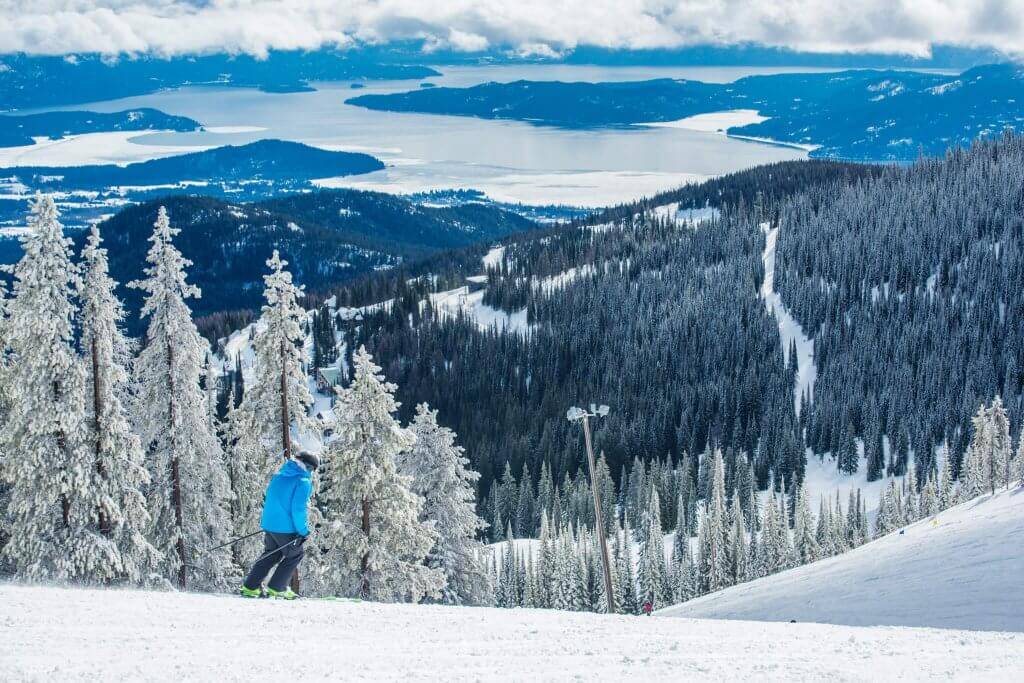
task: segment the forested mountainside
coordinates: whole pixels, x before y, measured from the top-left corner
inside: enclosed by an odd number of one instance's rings
[[[170,115],[155,109],[141,108],[136,110],[106,113],[83,111],[46,112],[28,115],[0,115],[0,147],[32,145],[35,137],[57,138],[69,135],[93,132],[159,130],[192,131],[201,127],[199,122],[186,117]]]
[[[510,119],[568,127],[622,125],[672,121],[700,114],[733,109],[756,109],[767,121],[728,129],[730,134],[812,146],[811,156],[861,160],[914,160],[919,154],[940,155],[951,145],[968,145],[976,136],[1001,132],[1005,127],[1020,128],[1019,103],[1024,95],[1021,67],[1015,64],[996,64],[972,68],[959,75],[898,71],[849,70],[844,72],[750,76],[731,83],[718,84],[678,79],[603,83],[519,81],[511,83],[487,83],[467,88],[434,88],[393,94],[363,95],[348,99],[349,103],[375,109]]]
[[[429,67],[378,63],[336,50],[272,50],[262,59],[245,54],[225,54],[189,55],[165,58],[147,55],[122,55],[118,58],[97,54],[54,56],[8,54],[0,57],[0,109],[15,109],[81,103],[146,94],[163,89],[194,85],[215,85],[223,87],[255,87],[271,92],[282,92],[309,89],[308,82],[322,80],[422,78],[439,74]]]
[[[762,488],[773,478],[791,487],[803,468],[805,446],[843,470],[902,473],[916,450],[921,480],[937,467],[934,448],[947,439],[955,474],[970,434],[970,418],[982,401],[1003,394],[1016,434],[1020,424],[1022,276],[1021,174],[1024,164],[1021,139],[1011,137],[902,169],[873,168],[858,174],[841,164],[782,165],[770,172],[760,169],[684,190],[693,206],[715,205],[722,196],[739,198],[699,224],[673,219],[675,205],[653,208],[621,221],[561,228],[507,243],[489,254],[486,282],[480,308],[461,317],[423,302],[427,285],[402,283],[381,286],[379,276],[342,290],[337,302],[358,305],[393,299],[388,307],[369,310],[347,332],[350,344],[365,343],[399,387],[404,412],[427,400],[456,432],[482,475],[483,496],[508,460],[516,477],[526,464],[534,478],[547,461],[557,482],[581,464],[580,436],[563,417],[568,406],[602,401],[612,406],[612,416],[596,425],[595,441],[615,476],[632,458],[678,460],[718,444],[732,460],[747,453]],[[775,288],[764,276],[777,248],[779,265]],[[739,187],[749,187],[754,176],[763,190],[749,201]],[[788,197],[772,188],[773,177],[796,194]],[[866,454],[860,451],[859,437],[867,436]]]
[[[124,284],[141,276],[150,233],[160,205],[166,206],[174,225],[182,230],[175,241],[185,257],[194,262],[188,279],[202,289],[203,297],[190,303],[196,317],[232,309],[257,309],[262,301],[261,287],[265,261],[276,248],[289,263],[297,282],[314,292],[377,270],[391,268],[409,259],[417,259],[447,248],[500,238],[514,232],[535,229],[535,223],[500,209],[476,205],[435,208],[417,206],[402,198],[387,194],[333,189],[265,203],[239,204],[201,196],[171,196],[127,208],[99,225],[110,255],[110,272],[115,279]],[[129,311],[136,312],[141,298],[137,290],[124,290]],[[135,332],[136,316],[129,317]]]
[[[722,218],[699,225],[670,220],[664,212],[646,211],[638,215],[623,207],[611,213],[628,217],[621,222],[570,226],[511,241],[501,250],[492,251],[484,301],[505,330],[482,328],[478,320],[434,313],[420,304],[429,286],[392,280],[390,288],[380,284],[381,275],[338,292],[338,304],[360,305],[393,298],[390,307],[367,314],[350,333],[352,345],[365,342],[398,388],[405,413],[424,400],[440,410],[441,419],[456,431],[481,475],[484,494],[509,460],[517,475],[525,463],[535,476],[547,461],[558,481],[579,467],[581,454],[578,431],[563,417],[569,405],[599,401],[613,405],[612,417],[597,427],[595,438],[615,475],[636,456],[647,460],[703,451],[709,441],[756,455],[755,470],[763,487],[772,473],[789,479],[802,461],[792,396],[793,368],[787,368],[778,332],[758,293],[763,273],[764,236],[743,218],[750,209],[729,210],[725,199],[750,207],[768,202],[753,189],[761,184],[777,195],[855,175],[878,173],[878,169],[826,162],[790,162],[737,173],[651,201],[683,200],[682,208],[725,208]],[[464,276],[484,269],[478,261],[455,264]]]
[[[870,478],[890,466],[902,472],[908,448],[924,455],[924,466],[932,468],[932,446],[949,441],[954,471],[958,471],[969,434],[969,419],[981,401],[1000,393],[1010,415],[1013,435],[1019,430],[1024,358],[1024,137],[1005,136],[1002,140],[977,143],[970,151],[953,151],[943,159],[922,161],[908,169],[888,168],[881,177],[853,185],[820,187],[786,204],[782,210],[777,250],[776,284],[789,310],[814,339],[817,378],[806,419],[808,444],[819,452],[852,448],[852,436],[865,439]],[[883,434],[897,445],[896,461],[887,465],[881,455]]]

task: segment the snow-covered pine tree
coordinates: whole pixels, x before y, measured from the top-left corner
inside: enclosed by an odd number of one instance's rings
[[[912,523],[918,519],[918,505],[916,487],[916,473],[914,463],[912,462],[907,464],[907,472],[903,482],[902,505],[902,518],[905,524]]]
[[[938,485],[938,494],[939,510],[941,511],[946,509],[955,503],[956,496],[952,478],[952,463],[950,459],[950,454],[947,443],[943,442],[939,449],[937,456],[937,460],[941,465],[940,477]]]
[[[690,581],[692,570],[692,555],[690,549],[690,538],[687,527],[686,518],[686,510],[680,493],[678,498],[676,523],[672,547],[669,574],[672,601],[676,603],[686,601],[692,597]]]
[[[323,514],[322,526],[314,541],[322,556],[315,583],[322,593],[338,595],[353,595],[380,601],[419,600],[425,597],[438,597],[446,579],[440,569],[426,566],[424,561],[438,539],[433,527],[420,521],[423,499],[411,491],[409,478],[398,472],[396,458],[415,444],[415,439],[409,431],[400,427],[393,415],[399,407],[393,395],[397,387],[386,381],[363,346],[353,356],[354,378],[350,386],[339,391],[335,407],[335,440],[328,445],[324,456],[323,485],[317,499]]]
[[[317,425],[307,414],[313,402],[304,368],[304,312],[298,302],[305,294],[295,283],[276,249],[266,263],[270,271],[264,278],[264,303],[260,318],[254,326],[253,344],[254,360],[252,373],[238,408],[231,412],[227,430],[235,498],[233,507],[235,531],[241,536],[259,527],[264,489],[276,469],[292,455],[292,430],[315,436]],[[246,547],[250,554],[259,550],[259,539],[253,539]]]
[[[566,575],[568,594],[569,609],[573,611],[583,611],[590,608],[590,603],[586,596],[586,578],[583,561],[585,544],[577,540],[577,537],[570,526],[567,544],[567,571]]]
[[[938,488],[934,474],[932,474],[927,481],[922,489],[919,505],[919,510],[921,518],[928,518],[933,517],[938,514],[940,510]]]
[[[109,274],[107,250],[102,247],[98,228],[93,226],[82,253],[84,273],[80,291],[80,330],[87,384],[86,417],[87,441],[91,446],[95,465],[86,472],[87,483],[74,504],[83,507],[79,512],[86,517],[92,516],[101,535],[113,543],[118,561],[99,566],[92,578],[103,582],[119,580],[135,584],[146,582],[159,570],[160,554],[144,536],[150,521],[143,490],[150,483],[140,440],[131,427],[127,406],[130,399],[130,367],[133,346],[120,327],[125,317],[122,303],[115,294],[116,284]]]
[[[541,525],[541,518],[546,515],[550,521],[550,517],[552,513],[554,497],[554,485],[549,466],[546,461],[541,464],[541,471],[537,489],[537,496],[535,509],[536,523],[536,527],[539,529]]]
[[[149,319],[145,345],[134,365],[134,415],[152,481],[149,493],[149,508],[152,520],[149,538],[163,555],[162,570],[165,577],[176,582],[181,588],[224,589],[236,576],[228,548],[203,552],[207,548],[228,542],[232,529],[228,506],[231,495],[221,445],[209,422],[204,391],[200,381],[207,345],[194,326],[186,300],[201,296],[197,287],[186,282],[186,269],[190,264],[171,242],[180,231],[171,226],[166,210],[161,206],[155,222],[143,280],[130,284],[146,293],[141,315]]]
[[[476,538],[487,525],[476,513],[475,498],[475,484],[479,477],[478,473],[470,469],[462,447],[456,445],[454,432],[438,424],[436,412],[424,403],[419,405],[411,427],[416,442],[412,449],[398,455],[399,470],[409,478],[411,490],[424,499],[420,520],[433,524],[439,538],[425,558],[427,565],[442,570],[446,580],[440,601],[450,604],[486,605],[492,601],[492,591],[482,560],[486,549]],[[521,519],[525,523],[532,519],[532,504]],[[528,489],[525,481],[520,490]]]
[[[627,516],[619,532],[619,539],[618,544],[619,552],[616,558],[616,565],[615,574],[618,580],[616,605],[618,614],[637,614],[640,606],[637,601],[636,586],[633,568],[633,556],[632,533]]]
[[[496,595],[496,607],[512,608],[519,606],[520,602],[517,567],[518,561],[516,549],[514,543],[514,535],[510,527],[506,533],[507,540],[504,545],[502,556],[498,587]]]
[[[528,464],[524,464],[519,486],[514,523],[514,528],[518,536],[526,538],[533,537],[536,530],[533,525],[535,499],[533,491],[532,477]]]
[[[794,529],[794,548],[798,564],[806,564],[814,561],[818,558],[820,550],[816,538],[816,525],[807,500],[806,488],[803,484],[798,490],[796,505],[796,511]]]
[[[710,457],[711,463],[709,467],[708,478],[711,483],[699,532],[699,542],[698,571],[701,593],[713,592],[729,585],[729,572],[726,546],[728,539],[728,525],[724,486],[724,469],[721,450],[716,449]]]
[[[664,543],[661,529],[660,500],[656,487],[652,486],[648,498],[648,506],[644,521],[637,574],[638,588],[638,600],[642,604],[648,601],[655,607],[663,606],[666,601],[665,591],[667,576],[664,554]]]
[[[894,528],[894,523],[891,518],[889,496],[890,484],[881,488],[879,495],[878,509],[875,521],[875,537],[877,538],[887,534]]]
[[[732,520],[730,527],[729,543],[731,548],[729,554],[730,561],[731,583],[736,584],[749,580],[749,563],[745,516],[740,504],[738,497],[734,494],[732,507],[730,508]]]
[[[94,460],[85,438],[88,431],[85,403],[85,367],[73,347],[74,293],[79,284],[79,271],[71,262],[70,240],[65,238],[52,197],[37,195],[31,203],[27,233],[22,239],[23,258],[15,265],[13,295],[7,304],[8,411],[0,432],[0,450],[5,454],[1,475],[8,488],[5,525],[9,538],[2,552],[22,580],[102,579],[121,572],[120,558],[112,541],[100,534],[95,510],[78,503],[90,481]]]
[[[541,515],[538,559],[536,564],[537,580],[537,607],[546,608],[551,607],[552,589],[555,579],[555,558],[551,527],[548,517],[548,513],[545,509]]]
[[[997,395],[990,405],[988,412],[990,443],[991,450],[989,478],[990,489],[993,494],[998,487],[1008,487],[1010,480],[1010,464],[1012,453],[1012,445],[1009,428],[1009,419],[1000,396]]]
[[[785,503],[779,501],[773,488],[770,497],[766,504],[760,539],[760,572],[763,577],[787,569],[791,566],[792,552],[789,539],[789,532],[786,522],[780,516],[785,509]]]
[[[9,401],[7,373],[8,369],[7,354],[7,291],[6,284],[0,278],[0,422],[6,422]],[[6,509],[9,493],[3,474],[5,455],[5,446],[0,440],[0,520],[6,518]],[[2,550],[8,539],[8,534],[6,530],[0,530],[0,559],[2,559]]]
[[[266,459],[266,449],[261,436],[263,427],[251,411],[242,411],[229,400],[228,410],[223,429],[227,450],[226,470],[232,495],[229,508],[233,530],[232,535],[241,538],[254,531],[253,520],[259,521],[263,502],[262,497],[266,485],[259,464]],[[258,536],[242,540],[230,546],[235,563],[241,566],[262,554],[263,539]]]

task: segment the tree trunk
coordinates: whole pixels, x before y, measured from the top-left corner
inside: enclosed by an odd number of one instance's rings
[[[361,597],[365,600],[369,600],[370,586],[368,574],[369,556],[369,550],[363,556],[361,562]],[[370,527],[370,513],[371,505],[370,501],[364,498],[362,501],[362,531],[369,543]]]
[[[281,362],[282,362],[280,382],[282,430],[282,445],[284,460],[291,459],[290,419],[288,403],[287,380],[287,367],[285,361],[285,340],[281,341]]]
[[[93,389],[96,471],[104,479],[106,475],[101,458],[101,427],[102,397],[98,347],[94,337],[91,344],[91,354],[93,373]],[[99,528],[101,534],[109,537],[112,532],[109,521],[101,507],[97,509],[97,513]]]
[[[168,340],[167,350],[168,354],[169,412],[169,424],[172,449],[173,455],[171,463],[172,473],[172,502],[175,514],[175,521],[178,531],[177,550],[180,562],[179,573],[179,587],[183,590],[187,590],[187,572],[183,522],[183,508],[182,503],[179,460],[173,445],[173,439],[176,432],[174,405],[175,389],[173,371],[173,348]]]
[[[283,456],[286,461],[291,458],[290,420],[287,387],[287,373],[285,340],[282,340],[280,348],[281,360],[280,394],[281,400],[281,427]],[[297,567],[291,578],[291,589],[296,593],[300,592],[300,581]]]
[[[65,528],[70,528],[70,517],[71,503],[66,493],[62,493],[60,497],[62,516],[62,521]],[[65,457],[67,457],[66,446],[67,446],[66,437],[62,430],[58,430],[57,435],[56,434],[58,447]],[[58,403],[61,396],[60,382],[54,380],[53,385],[54,396]]]

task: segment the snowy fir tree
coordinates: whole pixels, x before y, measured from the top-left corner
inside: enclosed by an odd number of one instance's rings
[[[676,603],[685,601],[693,597],[694,591],[693,580],[694,572],[688,527],[686,520],[686,509],[680,495],[677,507],[677,518],[671,553],[671,563],[669,574],[672,601]]]
[[[803,564],[815,561],[819,555],[819,549],[814,521],[807,498],[805,487],[801,487],[798,491],[796,506],[796,510],[794,530],[794,548],[798,563]]]
[[[0,422],[6,423],[10,401],[8,375],[7,308],[7,290],[6,283],[0,278]],[[6,520],[6,511],[9,494],[9,487],[5,481],[4,477],[5,445],[0,439],[0,520]],[[5,529],[0,531],[0,567],[3,567],[3,548],[9,537],[9,533]]]
[[[633,566],[633,554],[632,533],[627,518],[623,526],[619,531],[617,539],[617,549],[615,574],[617,579],[616,594],[616,607],[619,614],[638,614],[640,606],[637,597]]]
[[[426,565],[441,570],[445,578],[445,585],[441,592],[441,602],[452,604],[487,605],[492,601],[492,590],[483,560],[485,548],[477,539],[487,525],[475,512],[475,484],[480,475],[472,470],[462,448],[457,445],[455,433],[437,423],[437,413],[426,404],[420,404],[410,427],[416,443],[411,450],[398,454],[399,470],[409,478],[411,491],[424,499],[420,520],[432,524],[438,535],[437,540],[427,555]],[[532,492],[527,496],[521,496],[519,523],[532,529]],[[533,491],[524,485],[520,491]]]
[[[30,580],[102,580],[121,572],[120,557],[112,540],[101,534],[92,497],[84,501],[96,461],[85,436],[89,433],[85,402],[85,367],[74,348],[75,291],[79,285],[79,270],[71,263],[70,240],[65,238],[52,197],[37,195],[30,207],[27,235],[22,239],[23,258],[14,267],[13,295],[7,305],[8,368],[6,374],[9,404],[5,422],[0,429],[3,480],[8,486],[5,527],[9,537],[2,556],[14,567],[19,577]]]
[[[87,516],[94,509],[96,525],[104,537],[113,542],[116,561],[105,567],[105,574],[94,577],[106,581],[121,580],[131,583],[147,582],[159,567],[160,555],[145,536],[150,520],[143,491],[150,481],[140,440],[132,429],[127,408],[130,398],[130,369],[132,345],[121,328],[125,315],[122,303],[115,294],[115,283],[110,276],[106,249],[102,248],[98,229],[93,226],[82,254],[84,272],[80,294],[80,321],[81,341],[86,371],[87,393],[86,407],[88,438],[95,464],[87,472],[87,484],[75,504],[85,506],[81,513]]]
[[[171,226],[167,212],[161,206],[154,227],[143,280],[131,284],[146,293],[141,315],[149,320],[144,347],[134,364],[135,416],[152,481],[149,494],[149,508],[152,519],[150,539],[163,555],[162,572],[181,588],[224,589],[235,577],[229,549],[203,550],[227,542],[232,529],[227,505],[231,496],[221,443],[211,429],[200,379],[207,347],[192,321],[186,299],[200,297],[199,288],[187,283],[185,270],[190,264],[171,242],[180,231]]]
[[[734,494],[733,503],[730,509],[731,515],[731,521],[729,537],[730,583],[736,584],[748,581],[750,572],[749,568],[750,562],[744,513],[738,501],[738,497]]]
[[[989,406],[988,415],[991,455],[989,462],[989,470],[990,490],[994,493],[997,488],[1009,486],[1011,477],[1010,466],[1012,454],[1009,419],[1003,404],[1002,398],[997,395]]]
[[[638,600],[641,605],[649,601],[656,608],[664,606],[667,601],[668,576],[664,555],[665,551],[661,525],[660,508],[660,500],[656,488],[652,487],[648,499],[648,506],[644,519],[642,540],[637,571],[638,591]]]
[[[303,345],[305,338],[302,327],[306,315],[297,302],[305,295],[301,288],[293,284],[291,273],[284,268],[288,265],[275,250],[267,263],[271,273],[264,276],[264,304],[259,321],[254,325],[255,335],[253,341],[254,367],[240,404],[231,412],[227,430],[230,454],[231,477],[236,500],[232,506],[235,532],[240,536],[259,526],[264,490],[275,470],[293,454],[292,435],[293,427],[301,434],[314,434],[316,424],[307,416],[313,401],[303,365]],[[249,551],[258,551],[259,541],[255,539],[248,546]]]
[[[423,499],[411,491],[409,478],[399,473],[396,458],[414,446],[415,438],[408,430],[401,428],[393,415],[399,407],[393,396],[396,386],[386,382],[366,349],[361,346],[353,356],[354,378],[350,386],[339,391],[335,407],[335,439],[328,445],[323,458],[321,490],[316,498],[324,519],[313,544],[320,549],[315,584],[320,592],[335,595],[352,595],[380,601],[419,600],[425,597],[438,597],[446,578],[441,569],[424,565],[425,559],[439,538],[432,524],[421,522]]]
[[[711,482],[710,493],[705,505],[704,514],[700,528],[698,545],[699,549],[698,566],[700,589],[702,593],[715,591],[729,585],[729,574],[727,550],[729,528],[725,501],[724,478],[724,470],[721,451],[716,448],[708,477]]]

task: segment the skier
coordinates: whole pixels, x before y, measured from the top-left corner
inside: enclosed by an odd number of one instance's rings
[[[267,487],[260,528],[265,532],[265,552],[253,565],[240,590],[241,595],[248,598],[269,597],[284,599],[294,599],[299,596],[287,585],[305,554],[303,545],[308,537],[307,506],[312,493],[312,472],[319,467],[319,458],[315,455],[304,451],[285,462]],[[264,592],[260,587],[274,565],[278,565]]]
[[[650,616],[653,610],[653,606],[650,600],[645,601],[642,607],[643,615]]]

